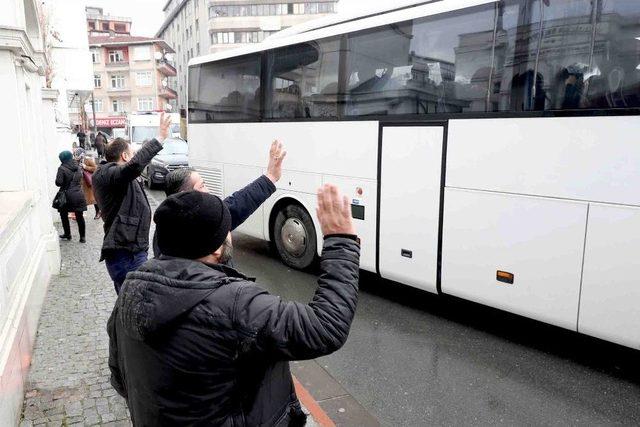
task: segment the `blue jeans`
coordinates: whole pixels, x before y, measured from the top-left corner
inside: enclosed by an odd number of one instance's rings
[[[132,252],[124,250],[116,250],[108,255],[105,259],[105,263],[109,274],[114,283],[114,286],[117,294],[119,294],[122,285],[126,278],[127,273],[135,270],[147,261],[148,255],[146,251],[140,252]]]

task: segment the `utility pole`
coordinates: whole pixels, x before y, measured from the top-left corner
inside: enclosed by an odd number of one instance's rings
[[[95,112],[94,95],[92,91],[91,96],[92,115],[93,119],[93,132],[97,137],[97,126]]]

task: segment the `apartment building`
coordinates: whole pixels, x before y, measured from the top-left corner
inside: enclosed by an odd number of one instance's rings
[[[113,135],[116,129],[125,127],[127,112],[162,110],[172,100],[177,99],[177,93],[169,85],[168,78],[176,76],[176,70],[172,64],[174,50],[164,41],[160,39],[130,35],[131,19],[104,15],[101,9],[88,7],[87,12],[87,28],[89,35],[89,45],[93,67],[93,104],[97,129]],[[92,112],[89,121],[93,121]],[[91,105],[86,107],[91,112]]]
[[[188,61],[193,57],[216,52],[249,43],[258,43],[277,31],[336,12],[338,0],[324,0],[285,2],[281,0],[168,0],[163,8],[166,18],[155,37],[165,40],[176,52],[174,56],[178,76],[169,79],[169,86],[177,92],[178,96],[176,100],[172,100],[173,105],[181,110],[186,108],[187,72]]]

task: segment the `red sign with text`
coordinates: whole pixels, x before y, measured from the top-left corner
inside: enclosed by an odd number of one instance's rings
[[[97,127],[120,128],[124,128],[126,124],[126,117],[110,117],[108,118],[100,118],[96,119],[96,125]]]

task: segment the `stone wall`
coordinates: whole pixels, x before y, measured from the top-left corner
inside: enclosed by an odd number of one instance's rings
[[[58,238],[52,223],[51,201],[55,190],[51,184],[55,177],[55,164],[50,157],[54,154],[48,144],[56,137],[54,105],[58,92],[44,88],[44,59],[38,22],[38,2],[34,0],[9,0],[8,10],[13,12],[0,19],[0,92],[4,95],[0,107],[3,126],[3,142],[1,146],[3,169],[0,179],[0,426],[10,426],[18,424],[22,402],[24,385],[29,366],[43,299],[51,276],[59,272],[60,258]]]

